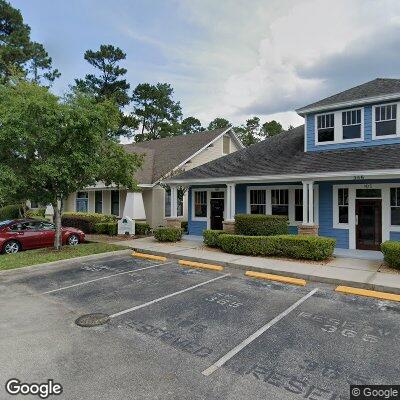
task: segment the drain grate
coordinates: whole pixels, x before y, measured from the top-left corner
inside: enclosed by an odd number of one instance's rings
[[[96,313],[93,314],[89,314],[83,315],[76,319],[75,324],[81,327],[91,327],[103,325],[107,323],[110,319],[110,318],[108,314]]]

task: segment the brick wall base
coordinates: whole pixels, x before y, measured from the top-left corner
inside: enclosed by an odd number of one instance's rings
[[[235,221],[223,221],[223,230],[227,232],[228,233],[235,233]]]
[[[299,235],[318,236],[319,226],[314,224],[315,225],[300,225],[298,228],[298,233]]]
[[[167,218],[163,221],[165,221],[165,226],[170,227],[181,228],[181,219],[179,218]]]

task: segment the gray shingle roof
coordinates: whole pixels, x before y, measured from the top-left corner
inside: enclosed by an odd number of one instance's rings
[[[125,150],[130,153],[145,154],[145,159],[142,168],[136,173],[135,177],[140,184],[152,184],[167,174],[173,169],[189,158],[195,153],[222,134],[227,128],[211,130],[210,131],[200,132],[188,135],[177,136],[143,142],[124,145]]]
[[[400,93],[400,79],[390,79],[378,78],[368,82],[336,94],[298,109],[296,111],[301,114],[308,109],[328,107],[338,103],[352,102],[368,98],[387,95],[392,95]]]
[[[183,173],[174,179],[195,181],[199,179],[225,178],[254,176],[277,175],[291,175],[334,172],[393,169],[400,169],[400,145],[384,145],[347,149],[304,152],[304,125],[302,125],[256,144]]]

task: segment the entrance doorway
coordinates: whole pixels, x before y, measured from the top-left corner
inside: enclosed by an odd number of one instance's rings
[[[364,250],[380,250],[380,246],[382,241],[382,204],[381,199],[356,199],[356,248]]]
[[[222,224],[224,217],[224,192],[212,192],[210,200],[210,229],[217,230],[223,230],[223,224]]]

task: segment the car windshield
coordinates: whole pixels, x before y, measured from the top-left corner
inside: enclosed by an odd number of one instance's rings
[[[6,220],[4,221],[0,221],[0,227],[7,225],[13,221],[10,220]]]

